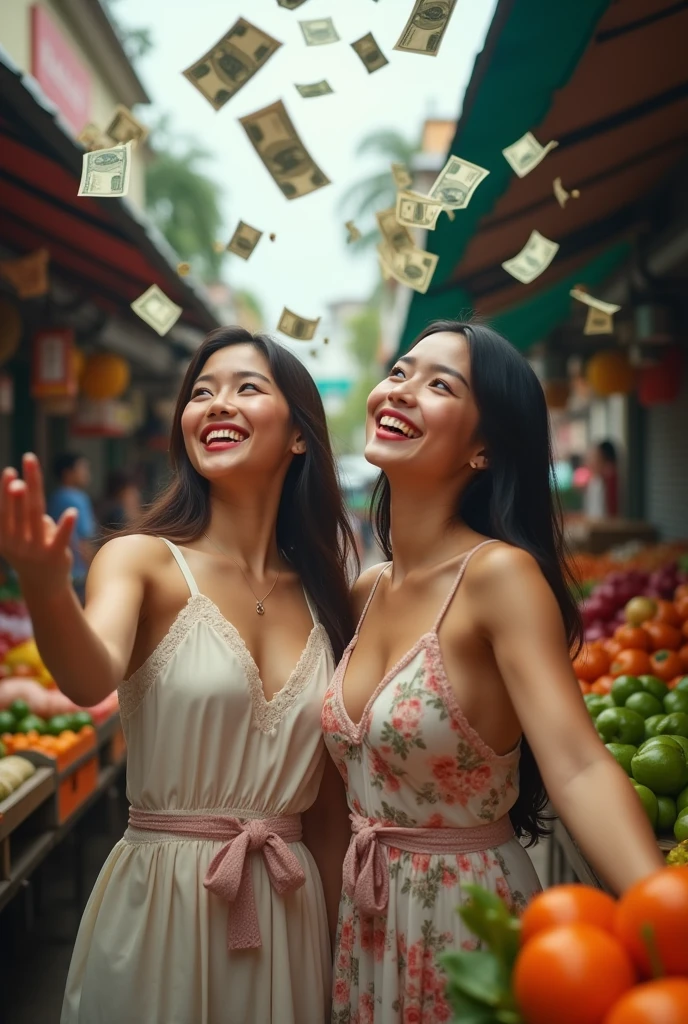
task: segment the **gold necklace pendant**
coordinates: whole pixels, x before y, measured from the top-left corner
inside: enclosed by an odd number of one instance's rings
[[[262,601],[258,601],[256,605],[256,610],[257,614],[261,616],[265,614],[265,611],[264,606]]]

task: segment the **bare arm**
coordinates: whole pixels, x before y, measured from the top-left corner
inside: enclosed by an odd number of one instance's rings
[[[342,867],[351,833],[344,783],[331,758],[327,754],[323,777],[316,801],[303,816],[303,838],[315,861],[321,877],[325,896],[331,940],[334,945],[342,885]]]
[[[492,645],[497,664],[518,717],[539,766],[552,803],[601,877],[618,893],[636,881],[664,864],[647,817],[625,773],[604,747],[595,730],[581,696],[572,670],[563,624],[557,602],[534,559],[524,551],[500,545],[486,549],[475,570],[474,584],[480,624]]]
[[[15,569],[31,616],[36,641],[42,657],[62,691],[76,703],[85,706],[96,704],[116,688],[124,677],[133,647],[144,590],[139,547],[143,538],[119,538],[106,545],[94,560],[88,580],[86,609],[82,610],[70,582],[71,556],[69,541],[76,518],[75,510],[67,510],[56,525],[46,514],[42,480],[37,458],[29,455],[24,458],[24,480],[18,480],[15,470],[4,470],[0,484],[0,552]]]

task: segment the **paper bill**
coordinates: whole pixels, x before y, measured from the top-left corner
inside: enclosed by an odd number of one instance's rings
[[[213,251],[218,254],[221,254],[226,251],[227,247],[223,241],[215,240],[212,245]]]
[[[122,146],[115,146],[109,149],[86,152],[83,156],[82,173],[78,192],[78,196],[110,197],[122,197],[128,193],[130,178],[132,141]]]
[[[308,341],[312,340],[320,320],[320,318],[312,319],[301,317],[285,307],[281,315],[278,325],[277,330],[299,341]]]
[[[144,141],[149,133],[149,129],[136,118],[127,107],[120,104],[116,108],[111,120],[105,130],[105,134],[117,144],[124,144],[130,141],[137,142]]]
[[[603,301],[592,296],[583,290],[578,288],[574,288],[569,291],[571,297],[591,308],[601,311],[609,315],[613,315],[621,309],[620,305]]]
[[[532,171],[544,158],[551,150],[558,146],[558,141],[551,141],[543,147],[531,132],[526,132],[522,137],[509,146],[502,150],[503,155],[517,175],[522,178]]]
[[[332,18],[328,17],[326,18],[309,20],[299,22],[305,41],[308,46],[324,45],[334,43],[341,40],[334,26]]]
[[[278,101],[239,120],[268,171],[287,199],[291,200],[303,196],[329,184],[330,180],[315,163],[301,141],[282,102]]]
[[[389,248],[395,251],[412,250],[415,246],[415,242],[407,227],[398,223],[396,215],[396,206],[376,213],[376,218],[385,243]]]
[[[307,0],[277,0],[278,6],[285,8],[289,10],[294,10],[301,6]]]
[[[396,211],[396,220],[400,224],[423,229],[434,230],[439,215],[442,211],[442,205],[432,202],[427,196],[411,191],[402,191],[397,194]]]
[[[360,230],[356,226],[352,219],[344,224],[348,231],[347,244],[359,241],[362,236]]]
[[[413,179],[407,167],[401,163],[391,163],[391,171],[397,190],[402,190],[407,189],[412,185]]]
[[[544,237],[537,230],[533,230],[524,248],[514,257],[502,263],[502,267],[512,276],[524,284],[529,283],[537,278],[551,263],[559,248],[559,244]]]
[[[369,73],[372,73],[381,68],[389,63],[384,55],[379,48],[372,34],[373,33],[369,33],[360,39],[351,44],[352,47],[360,58]]]
[[[177,271],[178,275],[183,277],[188,276],[191,271],[191,267],[190,263],[186,262],[180,262],[177,266]]]
[[[37,297],[46,294],[49,286],[48,269],[50,254],[48,249],[41,248],[21,257],[0,261],[0,275],[11,283],[20,299]]]
[[[441,42],[456,4],[456,0],[416,0],[411,14],[394,48],[403,51],[429,55],[437,55]]]
[[[201,58],[183,72],[184,76],[200,91],[216,110],[221,109],[269,59],[282,44],[271,36],[243,18],[239,18],[229,31]]]
[[[110,148],[113,146],[112,139],[96,125],[92,123],[87,123],[77,137],[77,141],[81,143],[85,149],[91,151]]]
[[[143,320],[161,336],[166,334],[179,318],[182,312],[182,308],[171,301],[156,284],[153,284],[131,304],[131,309]]]
[[[312,98],[333,93],[334,91],[326,80],[322,80],[319,82],[301,85],[296,84],[295,86],[299,93],[305,98]]]
[[[480,184],[489,174],[488,170],[463,159],[452,155],[429,191],[428,198],[439,201],[444,208],[452,210],[465,208],[469,203],[475,191]]]
[[[262,235],[262,231],[252,227],[244,222],[240,221],[230,241],[227,246],[227,249],[245,260],[249,259]]]
[[[588,336],[593,335],[605,335],[614,333],[613,318],[610,314],[597,308],[589,307],[583,333]]]
[[[553,180],[553,189],[554,195],[561,208],[564,209],[570,197],[571,198],[576,199],[580,197],[580,193],[578,189],[572,189],[570,193],[563,186],[561,178],[558,177]]]
[[[377,248],[383,271],[386,271],[401,284],[409,287],[420,293],[426,293],[436,267],[439,257],[434,254],[416,248],[397,251],[393,249],[385,243],[380,243]]]

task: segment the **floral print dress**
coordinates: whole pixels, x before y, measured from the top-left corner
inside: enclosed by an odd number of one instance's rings
[[[385,567],[373,587],[357,629],[326,693],[322,717],[326,745],[345,781],[352,815],[386,826],[419,829],[472,829],[504,818],[517,800],[520,746],[505,755],[497,755],[470,726],[458,704],[446,676],[437,632],[474,550],[468,553],[432,631],[424,635],[386,675],[370,698],[358,727],[348,717],[342,698],[342,681],[363,621]],[[529,857],[515,837],[494,848],[468,853],[410,853],[391,846],[382,847],[389,874],[389,896],[386,914],[365,918],[346,892],[342,894],[335,952],[332,1024],[433,1024],[453,1018],[445,993],[446,980],[436,955],[451,948],[474,948],[478,944],[455,910],[465,899],[460,883],[477,883],[499,894],[511,908],[522,909],[540,885]]]

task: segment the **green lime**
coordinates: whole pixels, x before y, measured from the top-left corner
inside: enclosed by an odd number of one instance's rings
[[[623,707],[615,707],[603,711],[597,718],[595,723],[597,731],[605,743],[610,742],[637,745],[643,740],[645,728],[643,718],[636,712]]]
[[[658,746],[667,745],[672,747],[675,749],[683,749],[677,738],[666,735],[660,735],[651,738],[645,741],[640,745],[639,750],[645,749],[651,746]]]
[[[688,786],[678,794],[676,798],[677,813],[680,815],[683,811],[688,809]]]
[[[671,735],[666,738],[671,738],[681,746],[685,753],[688,762],[688,737],[677,735],[671,736]]]
[[[9,710],[0,711],[0,734],[7,733],[14,733],[16,721],[14,716]]]
[[[688,714],[688,691],[671,690],[664,698],[663,703],[664,709],[666,714],[671,714],[676,712]]]
[[[688,676],[682,677],[674,688],[674,689],[679,691],[684,692],[688,691]]]
[[[633,693],[641,692],[643,688],[641,682],[637,677],[629,675],[621,675],[615,679],[610,691],[615,705],[621,707],[625,706],[628,699]]]
[[[644,675],[638,677],[644,692],[649,693],[661,701],[669,691],[667,685],[657,677],[652,675]]]
[[[28,704],[22,700],[16,700],[10,704],[9,709],[15,720],[17,722],[24,718],[32,712]]]
[[[644,719],[649,718],[662,712],[662,704],[652,694],[641,691],[631,694],[626,703],[625,707],[635,711]]]
[[[617,762],[630,777],[631,773],[631,762],[633,757],[637,752],[637,747],[631,744],[611,743],[604,744]]]
[[[639,797],[653,828],[656,828],[658,817],[658,803],[657,798],[650,788],[633,782],[635,790]]]
[[[604,710],[610,705],[605,701],[605,697],[597,694],[588,693],[584,695],[584,701],[591,717],[594,719]]]
[[[71,729],[76,732],[85,726],[91,726],[93,722],[91,715],[85,711],[79,711],[69,716],[71,721]]]
[[[688,714],[683,712],[674,712],[665,716],[656,726],[656,734],[663,734],[675,736],[683,736],[688,738]]]
[[[667,831],[672,829],[677,817],[677,806],[675,801],[669,796],[662,795],[657,797],[658,809],[657,831]]]
[[[29,714],[18,722],[15,727],[16,733],[26,733],[33,731],[44,734],[47,728],[45,720],[36,715]]]
[[[63,732],[72,728],[71,723],[71,715],[57,715],[50,718],[47,724],[47,731],[50,735],[57,736]]]
[[[674,826],[674,836],[678,842],[683,842],[684,840],[688,840],[688,810],[684,810],[676,819]]]
[[[657,795],[677,795],[688,783],[688,766],[683,750],[668,744],[650,744],[632,758],[632,777],[640,784],[648,787]]]
[[[657,727],[666,717],[666,715],[658,715],[651,716],[651,717],[645,720],[645,738],[648,739],[658,735]]]

